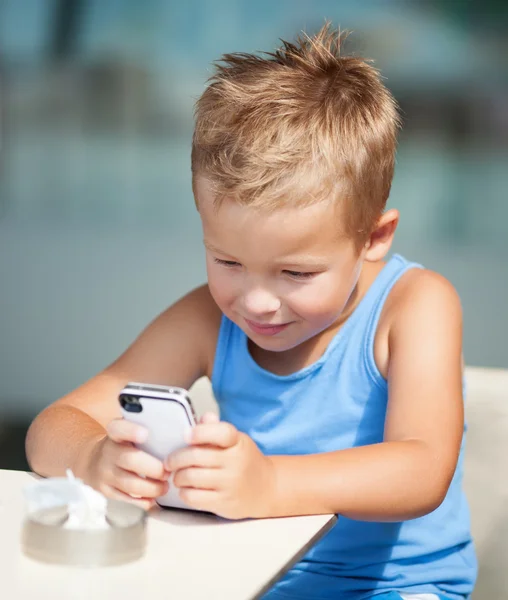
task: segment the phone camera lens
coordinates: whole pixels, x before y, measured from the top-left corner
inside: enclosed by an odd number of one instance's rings
[[[121,405],[126,411],[136,413],[142,412],[142,406],[137,397],[125,394],[120,396],[120,401]]]

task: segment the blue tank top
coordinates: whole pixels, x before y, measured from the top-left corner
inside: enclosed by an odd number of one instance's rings
[[[419,266],[395,254],[381,271],[354,311],[316,362],[290,375],[280,376],[261,368],[249,354],[247,335],[226,317],[222,318],[212,377],[212,387],[220,408],[221,417],[252,437],[264,454],[298,455],[326,452],[382,442],[387,404],[387,383],[378,370],[374,357],[374,339],[380,314],[390,290],[406,271]],[[423,517],[403,522],[382,523],[357,521],[340,516],[334,528],[266,594],[265,599],[362,600],[377,592],[392,590],[410,593],[440,593],[453,600],[463,600],[471,593],[476,576],[476,560],[470,532],[469,511],[461,486],[462,480],[464,445],[463,441],[457,468],[445,500],[438,509]]]

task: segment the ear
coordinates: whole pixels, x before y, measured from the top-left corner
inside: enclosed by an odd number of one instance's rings
[[[392,244],[395,231],[399,221],[399,212],[395,209],[390,209],[383,214],[378,221],[367,242],[365,248],[365,261],[375,262],[383,259],[389,251]]]

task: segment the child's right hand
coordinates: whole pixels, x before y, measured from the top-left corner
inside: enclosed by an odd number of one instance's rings
[[[107,436],[97,442],[92,451],[89,464],[89,483],[107,497],[130,502],[142,507],[147,510],[153,506],[156,498],[166,493],[169,487],[168,480],[170,473],[166,471],[162,462],[156,458],[137,448],[133,444],[144,442],[148,434],[147,430],[141,426],[123,419],[114,419],[107,427]]]

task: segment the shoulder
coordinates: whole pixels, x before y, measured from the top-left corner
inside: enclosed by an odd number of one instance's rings
[[[394,288],[389,307],[388,338],[390,362],[397,352],[411,352],[418,356],[425,351],[436,354],[445,349],[455,354],[457,350],[461,355],[462,337],[462,309],[459,296],[455,288],[446,278],[430,270],[412,269],[405,274]]]
[[[418,316],[434,320],[442,316],[457,317],[462,315],[460,298],[456,290],[449,280],[434,271],[425,269],[413,268],[406,272],[396,284],[390,294],[386,304],[387,313],[391,313],[390,323],[392,328]]]
[[[218,334],[222,314],[212,297],[208,285],[205,284],[194,289],[183,296],[167,308],[149,325],[145,331],[156,333],[167,340],[173,340],[178,333],[181,335],[180,343],[184,343],[190,337],[199,341],[208,339]]]
[[[206,375],[211,379],[220,327],[222,318],[222,313],[212,296],[209,287],[205,284],[194,290],[183,299],[184,304],[188,310],[192,315],[194,323],[200,330],[196,332],[197,336],[201,339],[201,346],[204,352],[205,368]]]
[[[163,328],[168,323],[177,323],[181,325],[182,329],[189,331],[196,330],[211,333],[220,326],[221,312],[217,306],[211,295],[208,285],[203,285],[189,292],[163,311],[155,321],[158,326]]]
[[[210,373],[213,363],[222,314],[211,296],[207,284],[193,290],[163,311],[146,327],[126,351],[109,367],[110,371],[115,370],[121,373],[123,378],[134,381],[151,381],[155,383],[167,383],[189,387],[197,378]]]
[[[207,368],[207,373],[210,373],[213,365],[213,361],[222,318],[222,313],[212,297],[208,285],[206,284],[193,290],[186,295],[177,303],[166,310],[167,314],[173,319],[175,315],[171,313],[178,313],[178,317],[185,328],[191,330],[195,337],[201,342],[200,346],[204,349]]]
[[[205,284],[196,288],[181,298],[178,303],[182,310],[191,312],[196,319],[200,320],[205,320],[213,328],[220,324],[222,314],[214,300],[207,284]],[[171,306],[168,310],[172,310]]]
[[[377,330],[374,351],[376,362],[381,373],[386,379],[391,356],[400,348],[407,348],[411,345],[425,342],[432,337],[437,344],[445,335],[451,335],[461,343],[462,335],[462,309],[459,295],[451,282],[441,275],[431,270],[414,268],[406,272],[393,287],[383,308]]]

